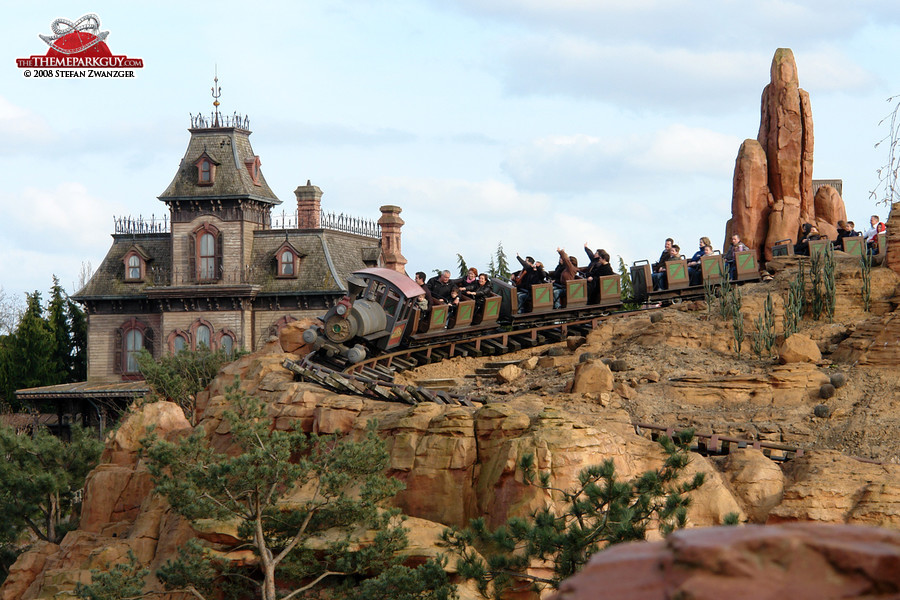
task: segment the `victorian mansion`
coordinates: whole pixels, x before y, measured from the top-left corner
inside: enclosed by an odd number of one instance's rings
[[[251,149],[249,123],[238,115],[223,117],[217,112],[208,119],[192,116],[189,143],[174,178],[159,197],[169,212],[163,223],[125,219],[117,220],[111,248],[90,281],[73,298],[84,305],[88,318],[88,382],[18,391],[19,398],[72,400],[124,393],[140,378],[135,355],[144,347],[156,356],[206,346],[212,349],[256,349],[285,324],[301,317],[320,315],[346,293],[346,280],[353,271],[370,266],[384,266],[402,271],[405,261],[400,253],[400,208],[385,205],[377,222],[322,213],[322,191],[308,181],[296,189],[297,212],[287,218],[273,219],[272,209],[282,203],[265,181],[259,156]]]

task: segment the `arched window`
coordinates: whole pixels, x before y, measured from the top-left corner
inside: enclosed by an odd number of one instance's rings
[[[201,324],[195,328],[195,350],[199,348],[204,345],[207,349],[211,349],[211,330],[207,325]]]
[[[173,353],[176,354],[186,349],[187,345],[187,341],[185,337],[181,335],[176,335],[173,339]]]
[[[222,279],[223,267],[223,236],[215,226],[208,222],[202,224],[191,233],[189,241],[190,245],[189,268],[194,281],[202,283],[210,283]]]
[[[153,354],[153,330],[144,323],[135,318],[131,318],[121,325],[115,332],[115,339],[114,372],[122,374],[124,379],[131,379],[140,378],[140,371],[137,358],[143,348]]]
[[[135,374],[139,372],[137,357],[144,346],[144,337],[142,332],[135,328],[128,330],[125,334],[125,367],[124,372],[127,374]]]
[[[220,349],[228,356],[232,356],[234,349],[234,340],[231,336],[226,334],[221,337],[220,342]]]
[[[128,279],[141,279],[141,262],[140,257],[136,254],[132,254],[128,260]]]
[[[215,236],[208,232],[201,235],[199,241],[199,266],[200,268],[199,279],[204,280],[212,280],[216,279],[216,267]]]
[[[220,164],[204,151],[197,160],[193,163],[197,170],[197,185],[202,186],[210,186],[214,184],[216,173],[216,167]]]
[[[281,253],[280,264],[280,275],[285,276],[294,276],[294,254],[289,250],[285,250]]]
[[[299,270],[300,261],[304,255],[299,252],[287,239],[271,256],[274,263],[276,277],[281,278],[296,278]]]
[[[132,247],[123,257],[125,273],[125,282],[140,282],[144,280],[146,261],[148,257],[142,254],[136,247]]]

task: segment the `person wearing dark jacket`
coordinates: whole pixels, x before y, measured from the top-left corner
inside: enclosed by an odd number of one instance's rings
[[[415,274],[415,281],[418,285],[422,287],[427,303],[427,305],[429,308],[434,305],[434,301],[431,290],[426,284],[426,274],[420,271]]]
[[[485,298],[494,295],[491,282],[487,274],[481,273],[478,277],[477,282],[475,286],[467,286],[464,292],[466,299],[474,299],[476,303],[475,308],[476,314],[479,314],[484,304]]]
[[[584,273],[587,280],[588,292],[588,297],[590,302],[596,302],[599,289],[599,281],[600,277],[607,276],[615,274],[609,262],[610,256],[604,249],[598,249],[591,255],[594,257]],[[590,255],[592,254],[585,243],[585,251]]]
[[[523,267],[516,278],[516,282],[518,301],[518,313],[524,312],[530,300],[532,286],[546,282],[546,274],[540,261],[536,261],[530,256],[523,260],[519,254],[515,257]]]
[[[451,302],[451,291],[454,286],[450,279],[450,270],[444,270],[440,275],[434,277],[428,281],[427,286],[430,290],[435,304],[446,304]]]

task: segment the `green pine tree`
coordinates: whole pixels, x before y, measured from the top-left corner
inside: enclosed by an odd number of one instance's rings
[[[121,600],[143,598],[144,579],[149,575],[149,569],[143,567],[134,553],[129,549],[127,563],[120,563],[113,566],[107,564],[105,570],[91,569],[92,580],[90,584],[77,583],[75,592],[80,600]]]
[[[70,439],[67,443],[44,428],[38,428],[30,435],[17,433],[11,428],[0,425],[0,455],[6,458],[0,462],[0,509],[5,527],[0,532],[6,531],[7,536],[18,537],[25,529],[41,540],[59,543],[67,532],[75,528],[80,510],[80,503],[75,493],[83,487],[86,476],[96,466],[104,444],[90,432],[72,424]]]
[[[498,242],[496,253],[496,269],[497,273],[496,276],[503,279],[508,279],[511,275],[510,266],[507,257],[503,248],[502,242]]]
[[[680,481],[689,460],[687,448],[693,433],[685,432],[675,442],[664,436],[660,441],[667,456],[661,468],[646,472],[631,481],[619,481],[612,458],[581,471],[575,488],[564,490],[552,487],[548,473],[541,473],[536,482],[533,456],[525,456],[520,464],[526,483],[562,496],[563,509],[558,512],[548,507],[537,511],[529,518],[510,518],[504,526],[492,531],[487,528],[483,519],[474,519],[467,529],[449,528],[443,533],[443,544],[453,550],[459,558],[457,566],[460,575],[475,582],[483,596],[500,600],[508,591],[554,587],[583,567],[593,554],[611,544],[644,539],[648,528],[655,524],[664,535],[686,525],[686,509],[691,501],[687,494],[703,484],[703,474],[698,473],[689,481]],[[552,576],[542,577],[528,571],[536,560],[554,569]]]
[[[67,312],[68,299],[56,276],[54,274],[47,310],[47,321],[53,337],[53,347],[50,359],[53,377],[56,383],[71,381],[72,359],[72,334]]]
[[[15,397],[15,390],[19,389],[59,383],[54,361],[55,338],[49,324],[43,315],[40,293],[36,291],[27,295],[26,308],[13,334],[6,340],[4,393],[8,404],[17,409],[21,408]]]
[[[457,257],[459,273],[459,278],[465,278],[468,272],[468,268],[466,262],[464,258],[461,254],[457,253]]]
[[[70,325],[71,336],[70,341],[70,355],[69,380],[73,382],[84,381],[87,377],[87,320],[84,311],[70,299],[67,303],[67,318]]]
[[[494,259],[493,253],[489,258],[488,267],[488,273],[491,278],[497,277],[497,271]]]
[[[384,444],[371,425],[364,439],[358,442],[306,433],[296,428],[289,431],[273,430],[268,408],[256,399],[239,390],[237,383],[225,393],[231,409],[224,414],[238,452],[223,453],[209,446],[203,431],[198,431],[176,443],[152,438],[145,441],[147,464],[158,493],[162,494],[176,512],[192,522],[202,519],[237,521],[241,546],[252,549],[258,560],[258,567],[241,569],[217,562],[201,544],[194,543],[157,573],[167,589],[191,590],[197,596],[209,598],[224,589],[266,600],[293,598],[327,584],[338,597],[355,597],[363,580],[375,579],[366,585],[389,591],[391,574],[406,573],[399,568],[407,538],[397,510],[384,508],[383,503],[403,486],[383,473],[388,463]],[[437,569],[428,561],[430,578],[421,577],[415,595],[397,597],[431,599],[452,598],[454,591],[442,568]],[[360,528],[376,531],[373,543],[352,550],[353,534]],[[281,503],[291,492],[303,488],[309,495],[292,498],[289,504]]]
[[[633,310],[639,308],[639,305],[631,301],[634,297],[634,288],[628,268],[624,260],[621,256],[618,256],[619,262],[619,270],[621,285],[620,296],[623,301],[623,307],[628,310]]]

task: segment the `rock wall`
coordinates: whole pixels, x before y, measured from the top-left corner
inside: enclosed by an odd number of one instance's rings
[[[658,445],[634,433],[630,416],[613,399],[646,392],[633,374],[617,374],[613,393],[607,381],[594,392],[572,384],[573,393],[560,392],[560,397],[523,395],[476,409],[425,404],[414,407],[334,394],[310,384],[296,382],[280,364],[287,356],[274,338],[263,351],[231,363],[197,399],[199,424],[212,446],[227,453],[232,445],[225,420],[225,388],[240,376],[242,388],[266,401],[274,429],[287,429],[298,423],[305,431],[363,436],[367,422],[376,417],[390,454],[390,471],[407,485],[394,501],[410,518],[411,562],[436,554],[436,539],[445,525],[464,525],[471,517],[482,516],[493,526],[559,500],[555,496],[525,485],[516,466],[524,453],[534,454],[538,469],[550,472],[555,486],[570,488],[581,468],[611,458],[623,480],[658,466],[663,458]],[[160,401],[133,412],[108,441],[101,463],[87,479],[81,525],[58,545],[40,543],[20,557],[0,591],[0,600],[47,598],[70,592],[78,582],[89,582],[90,569],[125,560],[129,549],[152,571],[168,561],[185,541],[195,536],[215,544],[224,558],[245,563],[254,559],[247,550],[236,549],[232,524],[211,522],[192,528],[155,495],[137,449],[148,425],[155,424],[157,434],[173,440],[191,429],[177,405]],[[758,451],[748,448],[716,462],[695,454],[686,476],[705,472],[707,483],[691,497],[690,527],[718,525],[730,512],[751,523],[812,520],[836,523],[856,522],[900,528],[900,466],[866,465],[835,452],[810,452],[783,469]],[[704,378],[706,383],[683,378],[667,382],[666,389],[688,391],[678,404],[705,393],[718,404],[739,403],[733,390],[754,387],[757,401],[772,389],[773,410],[785,410],[794,394],[799,407],[808,405],[810,391],[819,387],[823,375],[811,365],[776,367],[770,376],[751,379],[738,374]],[[705,328],[689,328],[667,315],[661,322],[640,324],[647,317],[615,320],[591,334],[578,351],[597,351],[617,339],[636,336],[636,344],[673,349],[723,345],[712,322]],[[597,400],[586,415],[565,410],[565,399]],[[560,372],[571,373],[575,354],[550,357]],[[662,382],[658,373],[646,372],[646,380]],[[158,584],[151,580],[146,590],[158,592]],[[582,367],[572,375],[588,377]]]
[[[770,82],[762,92],[760,125],[757,139],[758,147],[749,140],[742,144],[736,160],[732,204],[732,217],[726,226],[726,239],[723,250],[729,249],[731,233],[739,233],[748,246],[759,251],[760,260],[772,259],[771,249],[775,242],[786,239],[796,243],[800,225],[806,222],[816,224],[822,233],[833,239],[836,235],[836,221],[846,216],[842,199],[833,187],[814,198],[812,189],[814,137],[811,105],[808,93],[799,87],[798,71],[792,50],[780,47],[774,55],[770,72]]]

